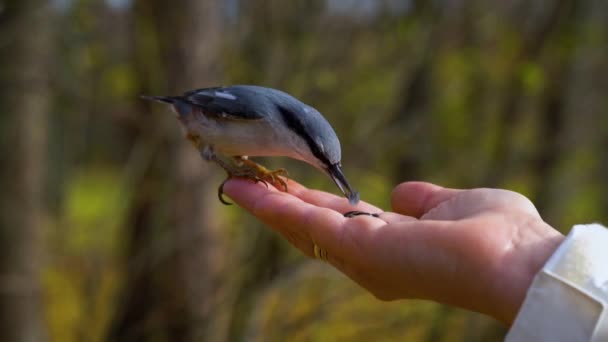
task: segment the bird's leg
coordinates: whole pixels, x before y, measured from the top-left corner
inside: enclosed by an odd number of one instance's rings
[[[201,149],[199,149],[201,157],[206,161],[214,161],[214,158],[216,158],[216,155],[214,151],[212,146],[208,145],[206,145]]]
[[[225,182],[231,178],[235,174],[234,167],[230,165],[230,161],[223,160],[220,156],[216,155],[212,147],[214,146],[206,145],[200,149],[199,148],[201,157],[206,161],[212,161],[216,163],[220,166],[227,172],[228,176],[220,185],[218,188],[218,198],[220,202],[226,205],[230,205],[233,204],[227,201],[223,197],[223,189]]]
[[[256,175],[260,178],[266,183],[270,183],[278,189],[283,188],[286,193],[288,190],[287,184],[284,179],[279,176],[288,177],[288,173],[286,169],[282,168],[275,170],[270,170],[263,166],[244,157],[236,157],[235,159],[241,164],[255,171]]]
[[[218,199],[224,204],[228,205],[232,204],[223,198],[223,189],[225,182],[234,177],[240,177],[254,180],[256,183],[261,182],[266,185],[270,183],[278,188],[281,186],[287,191],[287,184],[280,176],[287,176],[287,171],[283,169],[279,169],[275,171],[271,171],[260,165],[243,157],[231,157],[227,158],[214,153],[212,146],[205,146],[201,152],[201,156],[206,160],[215,162],[227,172],[227,177],[220,185],[218,189]]]

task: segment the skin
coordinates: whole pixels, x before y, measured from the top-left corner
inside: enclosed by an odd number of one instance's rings
[[[225,185],[224,191],[235,202],[282,235],[292,244],[310,257],[314,257],[314,243],[328,252],[328,262],[381,300],[414,299],[427,299],[487,314],[508,325],[512,323],[525,297],[526,292],[534,277],[565,237],[543,221],[535,207],[526,197],[514,192],[498,189],[483,189],[461,190],[444,188],[430,183],[410,182],[399,184],[393,191],[391,197],[392,212],[386,212],[363,201],[354,207],[344,198],[325,192],[308,189],[294,181],[288,180],[289,194],[242,179],[231,179]],[[352,210],[380,213],[379,218],[364,216],[346,218],[341,214]]]

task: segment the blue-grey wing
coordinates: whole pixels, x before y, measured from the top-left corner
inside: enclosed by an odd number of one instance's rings
[[[193,90],[184,94],[183,98],[192,105],[200,108],[207,114],[212,114],[225,119],[244,120],[256,120],[266,118],[264,111],[271,109],[264,99],[258,99],[255,95],[240,91],[231,91],[231,88],[216,87],[214,88],[208,88]]]

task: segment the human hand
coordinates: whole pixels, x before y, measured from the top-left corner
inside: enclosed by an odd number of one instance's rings
[[[291,180],[288,184],[289,193],[239,179],[232,179],[225,184],[225,193],[237,203],[284,236],[288,241],[307,255],[314,258],[314,243],[327,252],[328,262],[382,300],[409,298],[428,299],[488,314],[510,326],[534,277],[563,239],[563,235],[544,222],[532,203],[524,196],[507,190],[491,189],[456,190],[420,182],[402,183],[395,188],[391,197],[393,212],[385,212],[369,203],[361,202],[355,207],[350,206],[345,198],[317,190],[310,190]],[[352,210],[379,213],[379,217],[363,216],[345,218],[342,214]]]

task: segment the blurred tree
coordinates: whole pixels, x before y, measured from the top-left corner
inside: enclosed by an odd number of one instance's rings
[[[414,1],[412,10],[414,14],[412,21],[425,29],[419,36],[421,48],[419,53],[407,57],[412,61],[404,67],[397,94],[395,108],[392,116],[388,121],[387,129],[392,131],[391,135],[405,132],[410,136],[416,136],[412,140],[418,141],[416,148],[411,150],[396,144],[391,144],[388,140],[385,144],[390,151],[387,156],[397,162],[387,161],[394,169],[392,176],[394,182],[398,182],[404,179],[415,179],[421,176],[420,160],[425,159],[424,154],[428,152],[430,137],[424,132],[428,132],[430,126],[425,117],[430,107],[431,95],[430,79],[432,65],[436,57],[435,53],[438,47],[436,41],[441,32],[440,28],[441,16],[437,7],[433,2],[423,1]],[[415,129],[421,126],[426,129]]]
[[[119,306],[110,335],[110,340],[137,341],[153,339],[176,341],[198,341],[213,333],[211,329],[217,296],[218,273],[222,261],[215,256],[218,247],[216,210],[218,204],[216,193],[219,182],[210,176],[209,169],[189,142],[176,133],[178,123],[167,115],[168,108],[162,107],[164,117],[154,117],[138,128],[140,138],[150,141],[158,138],[159,131],[166,139],[142,179],[138,179],[129,221],[130,238],[127,248],[127,282],[123,299],[125,304]],[[163,1],[136,1],[134,6],[136,70],[141,93],[161,92],[174,94],[198,87],[215,85],[218,81],[217,56],[219,49],[221,27],[219,2],[214,0],[188,0],[177,5]],[[160,74],[169,86],[150,87],[150,74]],[[151,104],[147,103],[138,106],[144,114],[151,111]],[[152,60],[150,56],[160,56],[160,61]],[[153,194],[163,194],[161,199]],[[173,132],[171,139],[166,132]]]
[[[601,194],[607,183],[604,171],[608,161],[606,145],[608,122],[606,112],[606,97],[605,92],[608,87],[608,62],[605,56],[608,51],[608,3],[600,0],[577,2],[572,21],[575,24],[569,33],[577,37],[576,45],[568,49],[569,64],[563,85],[566,89],[561,100],[562,118],[553,118],[543,123],[543,127],[554,126],[559,123],[563,126],[545,143],[554,145],[553,151],[544,157],[554,160],[554,166],[545,169],[545,186],[542,200],[544,217],[550,223],[563,229],[568,228],[574,224],[606,216],[606,197]]]
[[[2,191],[0,206],[0,333],[4,341],[43,341],[47,339],[47,331],[42,316],[42,292],[40,278],[42,255],[42,237],[45,220],[45,188],[47,120],[50,104],[50,76],[49,69],[53,46],[52,42],[53,14],[49,2],[42,0],[4,2],[0,18],[2,44],[0,44],[0,61],[2,77],[0,105],[3,113],[0,119],[0,149],[0,187]]]
[[[510,11],[505,11],[505,17],[509,18],[520,25],[512,25],[511,29],[517,32],[518,38],[518,45],[515,50],[509,65],[511,72],[505,87],[499,116],[500,122],[498,131],[497,144],[493,152],[491,167],[488,170],[484,183],[490,186],[502,186],[501,182],[518,167],[517,159],[517,150],[512,147],[517,141],[509,138],[516,136],[516,132],[521,126],[525,109],[520,107],[526,102],[521,99],[526,96],[525,77],[523,77],[526,65],[536,65],[540,57],[554,33],[558,32],[559,23],[568,23],[573,12],[571,0],[560,0],[550,2],[540,10],[525,11],[517,6]],[[560,124],[556,119],[548,127]],[[557,111],[549,115],[558,115]]]

